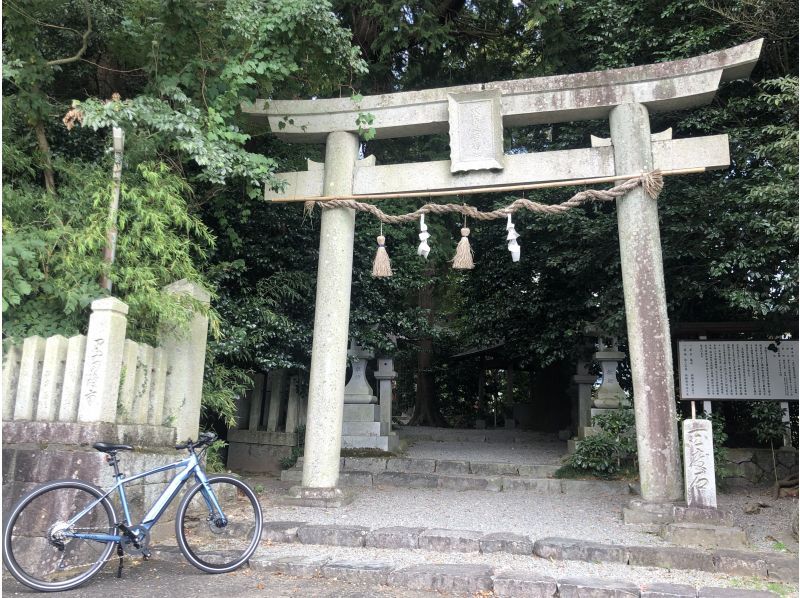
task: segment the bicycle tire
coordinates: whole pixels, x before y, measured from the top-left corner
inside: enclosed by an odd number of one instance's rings
[[[179,505],[176,515],[176,536],[180,550],[192,565],[205,572],[214,574],[229,572],[238,568],[248,560],[256,549],[261,538],[262,524],[262,513],[256,494],[246,483],[235,477],[223,475],[212,475],[208,477],[213,492],[227,519],[224,525],[217,517],[205,495],[205,487],[199,483],[189,489]]]
[[[72,529],[111,534],[116,533],[116,516],[111,504],[100,489],[87,482],[72,479],[52,481],[37,487],[21,499],[10,512],[3,533],[3,562],[13,577],[26,586],[42,592],[64,591],[80,586],[97,574],[109,558],[116,542],[102,542],[64,537],[60,547],[53,538],[53,530],[68,520],[94,501],[100,499],[98,503],[76,522]]]

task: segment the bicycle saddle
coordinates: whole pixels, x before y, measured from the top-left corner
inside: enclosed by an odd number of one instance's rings
[[[109,453],[114,452],[120,450],[133,450],[133,446],[122,444],[117,444],[98,442],[93,445],[93,449],[94,448],[99,451]]]

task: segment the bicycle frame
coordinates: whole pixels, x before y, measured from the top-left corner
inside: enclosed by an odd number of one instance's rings
[[[131,527],[132,523],[125,490],[125,484],[158,473],[178,468],[185,467],[183,471],[175,475],[167,487],[147,512],[139,525],[143,527],[149,531],[163,514],[167,507],[176,496],[186,482],[194,475],[199,483],[205,488],[202,494],[209,508],[214,509],[224,517],[222,510],[215,496],[208,483],[208,478],[200,465],[197,455],[192,453],[187,458],[177,462],[159,467],[128,477],[120,477],[114,485],[104,493],[102,497],[95,500],[66,522],[72,526],[99,503],[110,495],[116,490],[119,494],[122,506],[125,526]],[[83,533],[65,531],[64,536],[66,537],[107,542],[120,542],[128,537],[124,534],[115,534]]]

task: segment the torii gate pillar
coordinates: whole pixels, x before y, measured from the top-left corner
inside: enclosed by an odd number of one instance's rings
[[[659,227],[657,202],[647,196],[641,186],[617,199],[617,210],[622,276],[633,386],[640,480],[642,498],[648,502],[669,502],[681,500],[683,494],[680,464],[672,360]],[[636,103],[627,103],[613,108],[610,113],[610,126],[616,172],[650,172],[653,168],[649,115],[646,106]]]
[[[346,372],[355,218],[355,212],[348,208],[322,210],[311,365],[310,374],[302,488],[294,489],[299,497],[340,503],[347,498],[336,487],[338,481],[344,394]],[[329,195],[348,194],[352,192],[353,173],[359,150],[358,135],[347,132],[333,132],[327,135],[324,174],[324,193]]]

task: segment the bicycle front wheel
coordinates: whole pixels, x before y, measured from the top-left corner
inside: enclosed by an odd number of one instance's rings
[[[45,592],[69,590],[82,584],[95,575],[109,558],[116,543],[76,538],[71,534],[115,534],[116,520],[112,506],[99,489],[93,485],[79,480],[61,480],[48,483],[35,489],[17,503],[9,515],[3,535],[3,560],[9,572],[20,582],[36,590]],[[76,521],[69,521],[88,507],[87,512]]]
[[[186,559],[194,566],[208,573],[222,573],[235,570],[248,560],[256,549],[260,540],[262,527],[262,514],[259,502],[254,492],[247,484],[235,477],[222,475],[211,475],[209,479],[209,486],[222,512],[217,510],[209,492],[204,485],[199,483],[187,491],[176,512],[176,534],[179,546]]]

